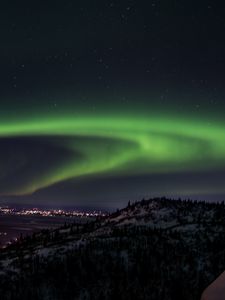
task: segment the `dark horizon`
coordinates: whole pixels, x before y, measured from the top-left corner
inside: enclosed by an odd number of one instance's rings
[[[29,209],[36,208],[44,210],[44,209],[48,210],[55,209],[62,209],[66,211],[71,211],[76,210],[82,212],[92,212],[94,211],[106,213],[112,213],[118,210],[118,209],[122,209],[126,207],[128,203],[132,204],[144,200],[159,199],[164,198],[174,200],[190,201],[195,202],[218,203],[225,202],[225,198],[224,195],[217,195],[217,197],[212,199],[211,196],[201,195],[197,195],[194,197],[190,196],[186,196],[180,197],[177,195],[153,195],[149,196],[135,198],[130,198],[123,201],[118,202],[119,205],[116,205],[118,203],[111,203],[115,205],[102,206],[75,205],[58,203],[53,202],[49,203],[40,203],[28,201],[29,202],[22,202],[21,200],[18,202],[13,202],[13,200],[9,201],[9,199],[4,200],[0,200],[0,207],[6,207],[18,209]]]

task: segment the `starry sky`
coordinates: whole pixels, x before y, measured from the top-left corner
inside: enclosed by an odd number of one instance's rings
[[[0,154],[0,203],[10,203],[38,205],[113,208],[122,207],[129,200],[133,201],[153,196],[165,196],[198,199],[210,201],[225,200],[225,43],[224,34],[225,28],[224,7],[219,7],[212,1],[126,1],[66,1],[23,1],[3,4],[0,13]]]

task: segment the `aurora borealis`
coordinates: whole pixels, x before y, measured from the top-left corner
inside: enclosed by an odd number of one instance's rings
[[[16,4],[14,8],[6,7],[1,13],[1,29],[2,43],[0,61],[1,66],[0,115],[0,202],[114,207],[123,205],[126,201],[152,195],[199,198],[212,201],[223,198],[225,194],[224,180],[225,176],[225,91],[223,82],[225,77],[224,43],[221,38],[224,19],[219,17],[221,12],[211,4],[198,5],[194,11],[190,3],[176,1],[170,8],[167,3],[155,1],[139,4],[132,1],[100,1],[94,5],[92,1],[66,1],[60,4],[48,0],[45,5],[28,3],[24,6]]]
[[[1,177],[2,183],[9,176],[13,177],[13,173],[22,174],[22,178],[11,181],[8,187],[5,183],[1,187],[1,194],[6,195],[28,195],[40,190],[67,180],[74,180],[80,179],[85,182],[86,177],[91,178],[99,177],[136,176],[143,176],[158,174],[174,174],[182,172],[202,172],[222,171],[225,165],[225,125],[217,123],[209,124],[203,121],[174,118],[158,117],[149,117],[125,115],[119,117],[114,115],[77,116],[67,112],[63,117],[53,116],[28,119],[15,122],[3,123],[0,130],[1,142],[5,144],[10,154],[10,161],[6,163],[6,156],[2,160],[3,170]],[[39,162],[38,166],[32,162],[38,158]],[[49,159],[46,165],[46,153]],[[17,148],[13,152],[12,147]],[[49,150],[52,154],[49,157]]]

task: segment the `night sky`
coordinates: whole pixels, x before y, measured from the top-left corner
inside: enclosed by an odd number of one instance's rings
[[[0,203],[10,203],[40,205],[114,208],[123,206],[129,200],[139,200],[144,197],[165,196],[198,199],[210,201],[225,200],[225,30],[224,7],[218,7],[214,1],[106,1],[46,1],[9,1],[1,7],[0,16]]]

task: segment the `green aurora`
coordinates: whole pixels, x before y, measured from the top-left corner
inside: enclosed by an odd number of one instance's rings
[[[11,185],[1,186],[1,195],[24,195],[33,193],[39,190],[67,180],[82,178],[86,176],[95,177],[99,175],[106,176],[127,176],[149,174],[170,174],[182,172],[223,171],[225,164],[225,124],[218,122],[210,123],[203,119],[199,120],[168,115],[153,115],[123,113],[119,114],[110,113],[88,114],[69,111],[60,114],[54,113],[28,117],[12,118],[8,120],[2,118],[0,129],[1,139],[42,139],[52,146],[52,152],[56,149],[63,149],[64,153],[58,156],[56,162],[50,166],[45,162],[41,172],[33,170],[33,176],[28,176],[23,180]],[[22,159],[16,161],[14,167],[19,170],[30,158],[23,155]],[[9,176],[8,169],[3,167],[0,175],[0,179]],[[2,165],[4,160],[3,156]]]

